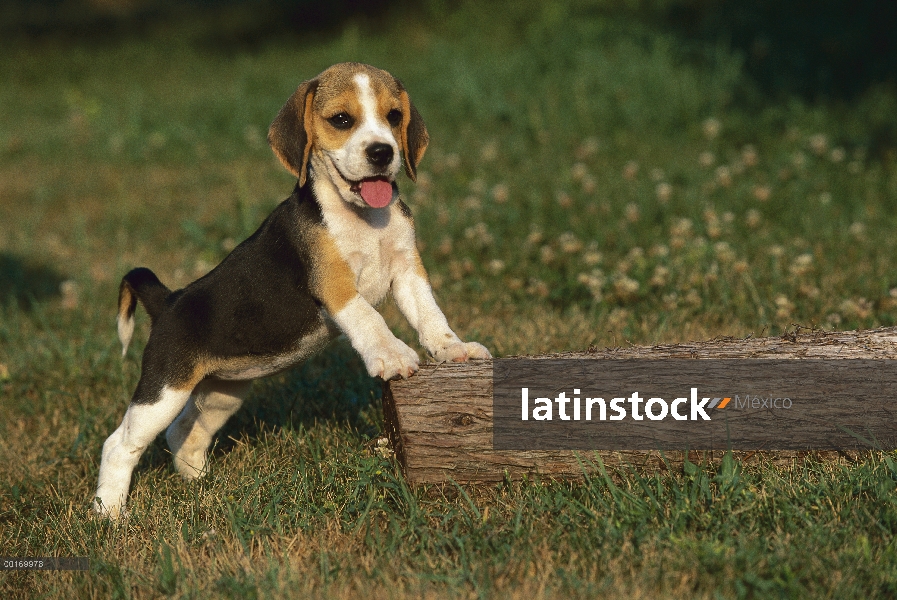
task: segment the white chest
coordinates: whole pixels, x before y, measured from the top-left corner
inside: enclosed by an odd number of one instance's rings
[[[395,274],[406,264],[408,252],[414,247],[414,232],[409,220],[403,217],[396,206],[385,209],[372,210],[362,214],[354,210],[325,212],[325,221],[341,255],[346,261],[354,274],[356,289],[368,303],[375,305],[385,298]]]

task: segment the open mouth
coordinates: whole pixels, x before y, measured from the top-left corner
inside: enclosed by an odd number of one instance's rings
[[[393,195],[393,191],[392,182],[384,177],[373,177],[363,179],[357,182],[350,182],[350,189],[359,194],[365,203],[374,208],[382,208],[386,206],[391,202]]]

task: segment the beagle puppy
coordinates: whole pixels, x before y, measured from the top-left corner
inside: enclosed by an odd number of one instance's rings
[[[291,196],[278,206],[253,235],[240,244],[211,272],[181,290],[170,291],[148,268],[136,268],[122,278],[119,296],[118,332],[125,354],[134,330],[134,311],[139,300],[151,318],[151,334],[144,351],[140,379],[121,424],[104,443],[93,511],[114,519],[123,515],[132,472],[145,448],[164,430],[178,471],[189,480],[207,471],[207,451],[215,433],[240,406],[253,380],[289,368],[310,356],[341,332],[361,356],[369,375],[387,379],[411,376],[418,368],[418,353],[394,336],[375,307],[391,290],[401,311],[418,333],[421,345],[438,361],[460,362],[492,357],[482,344],[459,340],[435,301],[417,249],[411,212],[399,196],[396,178],[403,165],[411,181],[430,139],[423,121],[400,81],[384,71],[359,63],[342,63],[301,84],[277,115],[267,136],[277,158],[299,179]]]

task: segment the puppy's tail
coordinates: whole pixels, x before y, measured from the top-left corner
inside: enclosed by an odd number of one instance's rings
[[[152,324],[163,310],[166,298],[171,294],[171,290],[165,286],[151,270],[142,267],[133,269],[124,276],[121,282],[119,294],[119,309],[117,323],[118,335],[123,348],[121,356],[125,356],[135,328],[134,314],[138,300],[149,314]]]

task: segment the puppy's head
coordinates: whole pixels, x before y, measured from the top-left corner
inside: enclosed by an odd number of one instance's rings
[[[426,149],[429,138],[425,125],[401,83],[387,72],[360,63],[340,63],[329,68],[313,79],[302,83],[281,110],[269,129],[268,140],[275,153],[287,169],[299,178],[299,186],[305,186],[309,161],[317,168],[327,169],[324,175],[334,183],[345,201],[361,206],[384,207],[394,198],[394,180],[402,166],[401,154],[405,154],[405,170],[410,179],[416,180],[416,168]]]

